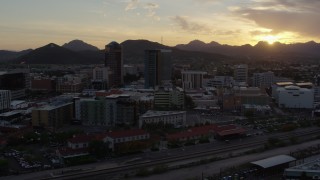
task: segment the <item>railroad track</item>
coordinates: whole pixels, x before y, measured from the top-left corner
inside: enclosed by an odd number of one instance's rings
[[[281,140],[287,140],[292,137],[301,137],[315,135],[320,135],[320,129],[316,129],[316,130],[296,132],[288,134],[280,135],[271,135],[266,137],[262,140],[254,140],[250,142],[239,144],[232,145],[232,144],[224,146],[224,147],[207,150],[200,151],[177,156],[160,158],[145,162],[139,162],[132,164],[125,165],[112,168],[102,169],[94,169],[85,171],[81,171],[73,173],[63,174],[50,177],[42,178],[47,180],[52,179],[66,179],[89,178],[89,177],[105,175],[112,174],[119,172],[123,172],[127,171],[134,170],[145,167],[150,167],[163,164],[185,160],[204,157],[209,156],[218,155],[218,154],[231,152],[235,150],[254,147],[258,147],[264,145],[268,140],[268,138],[277,138]]]

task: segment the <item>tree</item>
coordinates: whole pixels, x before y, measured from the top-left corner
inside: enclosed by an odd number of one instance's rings
[[[289,139],[291,144],[297,144],[299,139],[297,138],[299,137],[291,136],[293,137],[289,137],[291,138]]]
[[[247,110],[244,115],[249,119],[253,117],[254,116],[254,112],[251,110]]]
[[[111,151],[108,146],[108,144],[103,142],[104,141],[97,140],[95,140],[89,143],[89,153],[97,158],[104,158],[109,155]]]
[[[308,179],[307,175],[305,171],[303,171],[301,175],[301,180],[307,180]]]
[[[12,136],[10,136],[7,141],[7,145],[10,146],[16,146],[20,145],[24,143],[22,139],[18,137]]]
[[[190,96],[186,95],[185,96],[185,105],[186,109],[194,109],[196,107],[194,102],[192,98]]]
[[[9,164],[8,160],[4,159],[0,159],[0,175],[7,175],[9,170]]]

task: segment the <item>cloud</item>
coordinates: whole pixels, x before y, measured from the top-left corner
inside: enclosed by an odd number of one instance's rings
[[[159,5],[154,3],[146,3],[144,7],[144,10],[145,8],[148,12],[147,11],[147,16],[152,18],[156,20],[160,20],[160,17],[156,15],[156,11],[155,10],[159,8]]]
[[[218,35],[225,36],[236,35],[241,33],[241,30],[233,30],[235,31],[229,30],[217,30],[213,32],[213,34]]]
[[[253,30],[255,31],[250,31],[250,33],[252,36],[256,36],[261,35],[271,34],[270,31],[265,31],[257,30]]]
[[[204,24],[202,24],[195,22],[189,20],[188,17],[182,16],[177,15],[177,16],[171,18],[174,23],[181,29],[190,33],[197,34],[211,34],[212,32],[211,28],[208,26]]]
[[[312,37],[320,37],[319,29],[320,27],[319,18],[320,20],[320,11],[318,10],[320,7],[320,1],[316,0],[297,0],[293,1],[287,0],[260,0],[248,7],[244,6],[238,9],[234,9],[232,12],[238,17],[249,20],[255,22],[258,26],[272,30],[272,33],[293,32],[302,35]],[[254,34],[259,32],[251,32]]]
[[[139,4],[139,0],[131,0],[131,2],[130,0],[125,8],[125,12],[126,11],[132,10],[137,8]]]
[[[224,36],[228,36],[237,35],[241,33],[241,30],[239,29],[234,30],[216,29],[209,25],[210,24],[199,23],[192,20],[189,20],[187,16],[180,16],[178,15],[171,18],[171,19],[175,24],[178,27],[182,30],[189,33],[194,34],[209,35]]]
[[[215,3],[224,1],[226,0],[194,0],[195,2],[204,3]]]
[[[147,11],[146,14],[146,16],[155,20],[160,20],[160,18],[156,13],[156,9],[160,8],[159,7],[159,5],[155,3],[143,3],[138,0],[130,0],[125,8],[125,11],[138,10],[136,11],[142,10]],[[139,12],[138,11],[137,15],[143,14]]]

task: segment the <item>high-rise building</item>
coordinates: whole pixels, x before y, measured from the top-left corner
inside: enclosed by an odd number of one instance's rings
[[[0,89],[3,90],[10,90],[11,94],[11,99],[14,100],[19,99],[25,97],[25,91],[28,89],[30,89],[30,75],[29,70],[16,70],[12,71],[8,71],[0,72]]]
[[[182,85],[184,90],[191,89],[199,89],[204,87],[204,83],[203,80],[204,80],[203,76],[207,74],[207,72],[199,71],[183,71],[182,74]]]
[[[8,90],[0,90],[0,112],[3,112],[10,109],[11,97],[11,92]]]
[[[253,76],[253,82],[252,86],[257,87],[264,88],[271,87],[274,82],[275,77],[273,72],[269,71],[268,72],[260,73],[254,73]]]
[[[314,82],[315,86],[320,86],[320,74],[317,74],[314,78]]]
[[[314,79],[314,103],[315,107],[319,106],[320,104],[320,74],[319,74],[315,76]]]
[[[113,94],[105,97],[93,98],[82,98],[84,99],[76,98],[75,101],[75,119],[80,120],[83,125],[108,126],[113,126],[126,124],[127,125],[133,125],[137,119],[136,104],[134,100],[130,99],[130,96],[126,94]]]
[[[111,72],[109,76],[109,87],[118,87],[122,85],[123,83],[123,64],[122,53],[122,49],[121,45],[114,41],[105,46],[105,67],[108,67]]]
[[[244,64],[240,64],[242,65],[236,65],[234,68],[234,80],[239,83],[247,83],[248,79],[248,65]]]
[[[109,71],[107,67],[95,67],[93,70],[93,77],[91,82],[92,88],[99,90],[106,90],[108,86],[109,75]]]
[[[160,87],[159,89],[155,91],[154,96],[154,107],[159,110],[180,110],[184,109],[184,93],[183,89],[177,87],[173,89],[171,88],[164,88]]]
[[[53,104],[38,108],[32,110],[32,125],[36,127],[41,127],[54,128],[54,129],[62,127],[64,124],[68,124],[72,118],[73,116],[73,103],[66,103],[64,104],[56,104],[58,105]]]
[[[145,57],[144,61],[145,67],[144,75],[145,79],[145,88],[153,88],[156,86],[163,85],[161,84],[165,81],[170,81],[171,79],[172,69],[171,54],[171,50],[146,50],[145,53]]]

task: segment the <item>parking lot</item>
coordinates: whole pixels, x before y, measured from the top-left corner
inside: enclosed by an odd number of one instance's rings
[[[10,149],[5,150],[2,155],[4,159],[8,160],[10,169],[10,173],[17,174],[31,172],[54,168],[57,166],[57,162],[60,166],[60,162],[59,159],[53,154],[55,153],[48,153],[45,149],[41,148],[37,149],[38,148],[33,148],[31,149],[27,147],[24,150]]]

